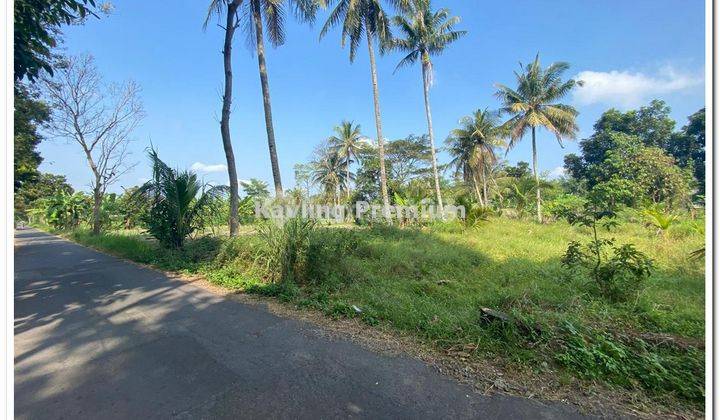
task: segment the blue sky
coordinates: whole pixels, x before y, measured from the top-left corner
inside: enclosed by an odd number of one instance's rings
[[[521,0],[509,1],[435,0],[433,7],[446,7],[463,19],[457,27],[469,33],[434,60],[436,81],[431,93],[435,137],[440,144],[460,118],[478,108],[497,108],[494,83],[512,84],[519,61],[529,62],[539,50],[542,62],[567,61],[572,65],[567,77],[580,75],[587,85],[566,100],[579,110],[580,139],[588,136],[597,117],[610,106],[628,110],[656,98],[664,99],[673,108],[672,116],[683,126],[686,117],[704,105],[704,0],[659,0],[609,1],[569,0],[543,1]],[[108,83],[132,79],[142,85],[142,97],[147,114],[134,136],[132,160],[139,164],[110,188],[114,192],[139,183],[150,175],[144,150],[152,141],[164,161],[179,168],[198,167],[207,181],[226,182],[225,161],[219,131],[222,79],[222,29],[212,25],[203,33],[202,24],[207,8],[207,1],[150,2],[115,0],[112,15],[65,30],[65,51],[70,54],[89,53],[95,57],[100,70]],[[340,33],[335,29],[320,42],[317,35],[327,13],[322,11],[313,27],[288,19],[286,44],[276,49],[268,48],[267,58],[280,165],[285,189],[294,186],[293,164],[307,161],[313,150],[343,118],[356,121],[370,138],[375,136],[369,69],[366,48],[361,48],[354,64],[349,62],[347,49],[340,49]],[[231,123],[239,179],[259,178],[271,182],[271,176],[256,58],[251,54],[241,33],[237,35],[234,52],[234,99]],[[379,58],[378,70],[384,133],[389,140],[426,132],[420,71],[416,66],[392,73],[401,55],[393,53]],[[42,170],[66,175],[76,189],[88,189],[90,173],[77,146],[52,138],[41,144]],[[577,141],[561,149],[550,134],[539,131],[540,170],[552,171],[561,166],[564,154],[578,151]],[[524,139],[507,157],[510,162],[530,159],[530,141]],[[440,161],[447,162],[447,156],[441,152]]]

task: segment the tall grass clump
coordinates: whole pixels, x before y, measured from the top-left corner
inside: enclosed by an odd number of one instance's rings
[[[261,240],[261,253],[264,257],[266,267],[272,283],[283,282],[301,282],[305,281],[307,251],[311,235],[316,227],[316,221],[299,217],[295,217],[286,220],[279,224],[274,222],[268,222],[258,226],[258,235]]]

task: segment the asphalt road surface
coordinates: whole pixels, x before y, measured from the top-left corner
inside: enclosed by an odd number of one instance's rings
[[[321,337],[313,325],[273,315],[258,305],[249,305],[216,295],[200,288],[36,230],[16,230],[14,312],[15,416],[22,419],[205,418],[570,418],[580,417],[572,407],[513,397],[480,395],[415,359],[378,354],[346,341]]]

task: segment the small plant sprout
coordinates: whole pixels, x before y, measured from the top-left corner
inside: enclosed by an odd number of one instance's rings
[[[657,233],[661,234],[665,237],[669,229],[678,218],[678,216],[665,211],[660,205],[654,205],[643,210],[643,215],[646,215],[648,225],[657,229]]]

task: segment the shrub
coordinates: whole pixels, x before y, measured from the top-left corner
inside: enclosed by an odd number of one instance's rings
[[[563,194],[549,201],[544,204],[546,211],[555,218],[561,218],[569,212],[578,212],[582,210],[587,202],[585,198],[572,194]]]
[[[258,232],[262,242],[262,254],[266,260],[266,266],[273,282],[281,281],[300,282],[306,278],[305,272],[307,252],[310,236],[316,225],[316,221],[297,217],[285,220],[281,225],[271,222],[264,223],[258,227]]]
[[[464,221],[465,227],[470,228],[477,228],[482,221],[487,221],[490,216],[494,214],[494,211],[488,207],[477,206],[473,206],[467,211],[466,216]]]
[[[644,209],[642,213],[646,217],[647,225],[656,228],[658,234],[662,234],[664,236],[668,230],[678,218],[678,216],[665,211],[661,205],[656,205]]]
[[[44,207],[43,215],[45,223],[56,229],[63,230],[77,228],[81,222],[87,219],[90,213],[91,205],[90,198],[81,192],[71,194],[61,191],[39,204]]]
[[[651,273],[653,266],[652,260],[638,250],[631,244],[615,246],[613,240],[601,239],[592,241],[585,245],[581,245],[578,241],[572,241],[562,259],[562,265],[572,270],[578,267],[588,269],[601,294],[613,301],[623,301],[637,292],[643,282]],[[611,253],[605,250],[611,248]]]
[[[199,181],[196,174],[190,171],[181,171],[173,170],[160,160],[155,150],[151,150],[149,154],[153,167],[153,179],[141,186],[136,193],[140,196],[147,198],[152,203],[145,222],[148,227],[148,232],[166,247],[181,248],[187,236],[204,226],[203,209],[211,205],[220,194],[225,191],[225,187],[212,187],[208,188]]]
[[[639,338],[622,340],[603,332],[579,329],[567,321],[560,331],[560,350],[554,357],[560,364],[578,373],[580,377],[588,379],[603,379],[622,386],[631,388],[639,385],[643,388],[660,393],[672,392],[684,398],[700,402],[704,400],[704,359],[701,352],[693,348],[683,350],[655,348]]]
[[[120,201],[118,195],[114,193],[104,194],[101,204],[100,211],[100,218],[102,229],[107,230],[116,230],[123,227],[122,215],[120,209]]]
[[[358,233],[352,230],[342,229],[324,228],[315,230],[310,236],[307,254],[307,279],[311,282],[316,284],[323,283],[327,285],[340,283],[347,280],[344,276],[343,269],[343,265],[346,261],[347,255],[357,252],[360,246],[360,237]]]
[[[602,239],[598,237],[598,223],[609,229],[617,225],[614,219],[615,213],[609,210],[599,210],[591,204],[587,204],[582,211],[568,211],[563,213],[570,224],[591,227],[593,236],[591,241],[584,245],[577,241],[570,242],[566,252],[561,261],[562,265],[571,270],[583,269],[588,271],[600,293],[612,301],[624,301],[637,292],[641,286],[642,282],[650,276],[653,266],[652,260],[643,253],[638,250],[631,244],[616,246],[614,239]]]

